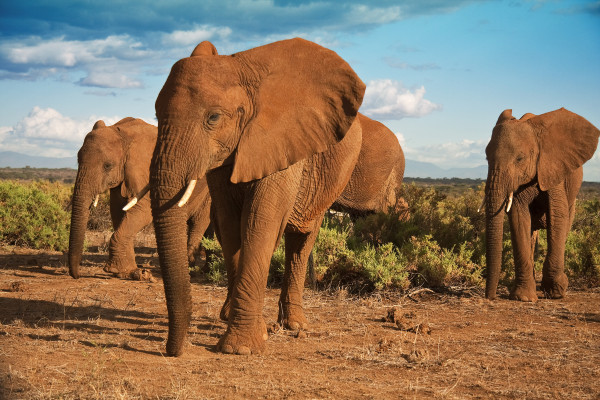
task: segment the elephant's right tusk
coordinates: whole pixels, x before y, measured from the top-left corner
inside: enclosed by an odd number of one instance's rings
[[[485,193],[481,204],[477,211],[479,214],[481,211],[485,206],[486,202],[486,198]]]
[[[506,209],[507,214],[510,210],[513,202],[513,192],[511,192],[508,199],[508,203]]]
[[[191,196],[192,193],[195,187],[197,181],[195,179],[190,181],[181,199],[178,203],[178,207],[181,207],[185,205]]]
[[[98,204],[99,200],[99,194],[97,194],[95,198],[93,203],[93,207],[96,208]]]
[[[127,211],[137,204],[139,198],[135,197],[125,205],[122,209],[123,211]]]

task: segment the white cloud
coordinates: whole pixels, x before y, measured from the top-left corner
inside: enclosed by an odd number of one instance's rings
[[[13,72],[3,71],[0,76],[16,79],[28,79],[32,80],[53,75],[58,76],[75,71],[82,71],[88,75],[77,82],[85,86],[107,87],[114,88],[138,88],[143,86],[140,80],[134,78],[149,61],[156,57],[155,53],[144,49],[141,43],[127,35],[109,36],[104,39],[77,41],[79,40],[66,40],[62,37],[45,40],[34,37],[24,40],[5,41],[0,46],[0,57],[12,64]]]
[[[0,127],[0,151],[12,151],[35,156],[58,157],[68,157],[76,155],[83,142],[84,137],[92,128],[95,122],[100,119],[104,120],[107,125],[111,125],[121,119],[120,117],[105,117],[91,116],[87,118],[78,120],[63,115],[55,109],[49,108],[42,108],[35,106],[31,112],[13,127]]]
[[[407,158],[417,161],[428,162],[443,168],[469,168],[487,164],[485,157],[485,148],[488,142],[481,140],[477,141],[464,139],[458,142],[449,142],[411,148],[403,148]]]
[[[387,120],[400,119],[408,117],[421,117],[441,108],[441,105],[436,104],[424,98],[426,90],[423,86],[417,88],[412,91],[404,87],[401,82],[394,81],[389,79],[373,80],[368,83],[361,111],[365,114],[373,118]]]
[[[219,27],[204,25],[191,30],[184,31],[182,30],[176,30],[169,34],[165,34],[163,38],[163,43],[180,46],[195,45],[203,41],[208,40],[220,39],[221,40],[226,39],[233,31],[227,27]]]

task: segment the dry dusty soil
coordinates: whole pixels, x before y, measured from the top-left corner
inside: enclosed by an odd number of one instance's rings
[[[175,359],[163,355],[167,333],[167,313],[154,247],[138,246],[140,264],[149,264],[157,282],[111,279],[101,268],[106,256],[103,246],[85,254],[82,279],[69,278],[63,255],[9,247],[0,252],[0,399],[133,399],[282,398],[300,399],[387,398],[599,399],[600,390],[600,290],[572,291],[562,300],[541,300],[534,305],[509,301],[505,297],[493,302],[486,301],[477,290],[449,293],[417,292],[410,296],[390,293],[354,298],[344,291],[318,292],[307,290],[305,304],[311,328],[302,333],[272,329],[266,354],[247,356],[226,355],[215,352],[215,345],[226,326],[218,317],[226,290],[192,278],[194,312],[184,356]],[[276,322],[278,290],[268,289],[263,310],[267,323]]]

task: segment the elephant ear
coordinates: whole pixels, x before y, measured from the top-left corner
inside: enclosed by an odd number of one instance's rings
[[[231,181],[235,183],[252,181],[284,169],[297,162],[325,150],[331,145],[340,141],[345,135],[357,114],[365,91],[365,85],[347,63],[334,52],[309,41],[297,38],[267,45],[232,55],[243,65],[241,75],[249,85],[254,108],[253,115],[244,130],[237,148]]]
[[[98,120],[94,125],[92,129],[93,130],[94,130],[106,127],[105,122],[102,120]]]
[[[597,128],[584,118],[563,108],[528,119],[526,123],[531,124],[537,134],[540,148],[538,163],[538,182],[541,190],[545,191],[563,181],[570,172],[580,167],[592,157],[597,147],[600,132]]]
[[[515,118],[512,114],[512,109],[505,109],[500,115],[497,121],[496,125],[499,125],[505,122],[510,120],[514,120]]]
[[[150,164],[157,138],[157,127],[149,124],[139,119],[127,118],[120,121],[113,126],[122,138],[125,152],[124,175],[124,180],[121,186],[121,195],[126,198],[130,199],[138,195],[149,182],[149,170]]]

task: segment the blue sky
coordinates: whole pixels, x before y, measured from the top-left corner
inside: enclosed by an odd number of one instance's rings
[[[265,0],[227,0],[189,1],[177,0],[101,1],[1,1],[0,5],[0,151],[15,151],[32,155],[59,157],[74,156],[95,121],[102,118],[109,124],[129,115],[154,123],[154,102],[173,62],[189,55],[198,42],[210,39],[222,54],[229,54],[278,40],[299,36],[331,48],[349,62],[368,86],[361,111],[385,124],[397,134],[409,159],[431,162],[445,168],[485,165],[484,149],[499,113],[510,107],[517,118],[527,112],[542,113],[566,106],[600,128],[600,1],[572,0],[489,1],[479,0],[383,0],[321,1]],[[585,180],[600,181],[600,151],[584,167]]]

